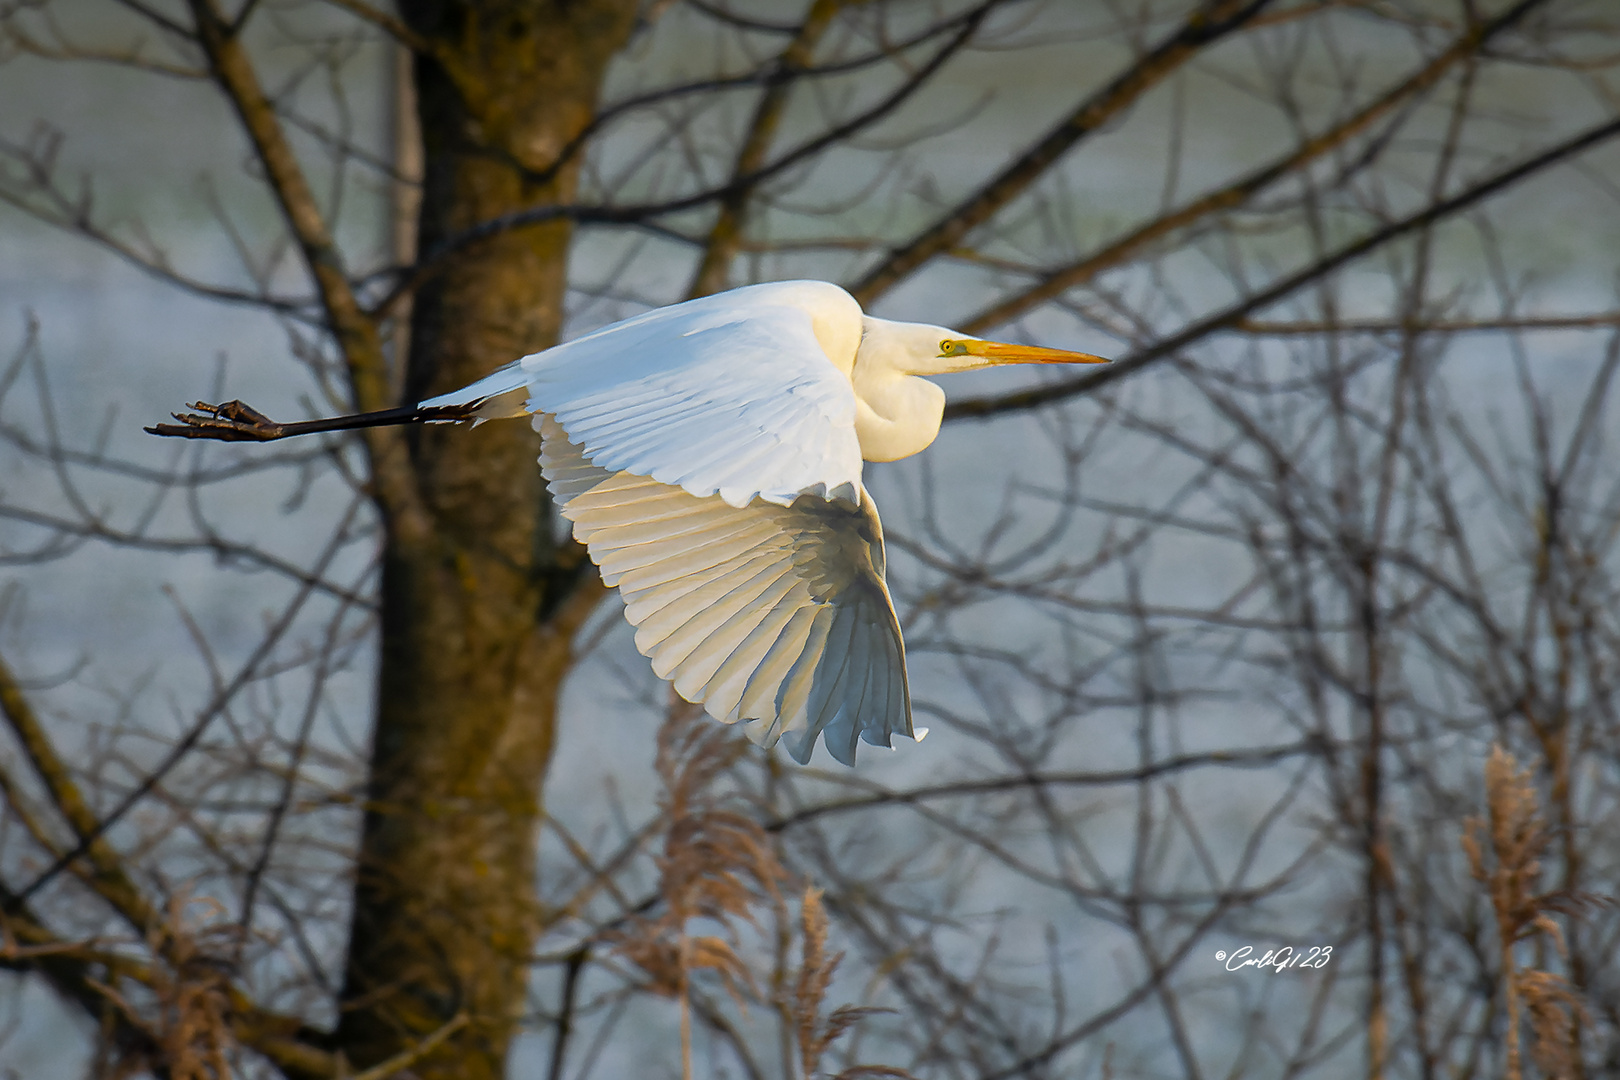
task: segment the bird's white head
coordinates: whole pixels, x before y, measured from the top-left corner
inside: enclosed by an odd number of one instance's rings
[[[860,346],[854,359],[851,378],[857,401],[857,434],[864,459],[876,461],[894,460],[916,453],[931,443],[939,431],[945,399],[942,389],[920,376],[949,374],[1005,364],[1044,363],[1106,363],[1104,358],[1085,353],[990,341],[932,325],[891,321],[865,316]]]
[[[1005,343],[958,335],[942,337],[937,344],[938,356],[935,362],[938,366],[931,373],[950,373],[998,365],[1039,363],[1086,364],[1109,363],[1109,359],[1091,354],[1023,344]]]
[[[998,342],[961,334],[944,327],[879,319],[867,315],[856,368],[866,367],[871,375],[873,368],[884,368],[896,375],[939,375],[974,370],[996,365],[1039,363],[1106,363],[1108,359],[1090,354],[1036,346]]]

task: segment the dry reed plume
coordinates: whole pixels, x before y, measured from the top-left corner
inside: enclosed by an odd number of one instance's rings
[[[655,917],[634,920],[621,936],[616,950],[647,974],[655,990],[680,1002],[683,1076],[691,1077],[691,978],[693,971],[712,970],[733,999],[742,1005],[745,990],[754,990],[753,975],[735,948],[739,921],[755,924],[754,904],[761,902],[781,906],[781,885],[787,877],[763,829],[752,819],[725,805],[725,798],[711,787],[749,746],[728,730],[708,722],[698,710],[677,703],[660,729],[656,767],[663,789],[660,804],[667,826],[663,854],[658,860],[663,911]],[[721,934],[693,935],[688,924],[697,917],[717,923]]]
[[[1488,822],[1477,817],[1468,818],[1462,840],[1475,879],[1487,885],[1499,936],[1500,980],[1506,1011],[1505,1080],[1522,1080],[1520,1027],[1526,1011],[1535,1040],[1530,1056],[1545,1077],[1567,1080],[1581,1075],[1578,1019],[1583,1014],[1580,999],[1563,975],[1517,964],[1514,953],[1515,945],[1543,934],[1561,956],[1566,955],[1564,936],[1552,913],[1568,913],[1592,898],[1536,890],[1542,871],[1541,857],[1551,836],[1540,811],[1530,768],[1520,769],[1514,757],[1495,744],[1485,767]]]
[[[788,907],[782,890],[790,878],[763,826],[733,805],[717,784],[751,745],[709,720],[698,709],[677,702],[660,730],[656,767],[662,786],[660,805],[666,824],[663,854],[659,857],[661,913],[633,920],[618,937],[616,951],[647,975],[652,989],[679,1001],[683,1076],[692,1077],[691,1030],[693,974],[711,971],[739,1008],[760,999],[759,984],[738,946],[742,923],[757,927],[765,910],[785,921]],[[772,999],[796,1056],[784,1054],[784,1071],[806,1080],[821,1075],[820,1064],[833,1043],[865,1016],[890,1010],[842,1005],[825,1014],[827,990],[843,954],[827,952],[828,921],[819,888],[805,887],[800,912],[801,947],[798,967],[791,970],[780,960],[772,984],[782,988]],[[834,1075],[833,1080],[910,1077],[906,1070],[884,1065],[854,1065]],[[710,920],[719,933],[693,933],[693,919]]]
[[[827,989],[844,954],[827,952],[827,918],[820,890],[810,885],[804,892],[801,904],[802,947],[800,965],[793,980],[791,990],[777,1003],[795,1036],[803,1078],[818,1076],[818,1067],[833,1042],[866,1016],[890,1010],[842,1005],[823,1018]],[[911,1074],[894,1066],[874,1065],[855,1065],[836,1074],[832,1080],[858,1080],[883,1077],[908,1078]]]

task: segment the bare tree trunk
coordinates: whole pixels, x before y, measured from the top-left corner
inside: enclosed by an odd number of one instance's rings
[[[433,527],[424,535],[390,528],[384,556],[377,720],[338,1044],[357,1066],[384,1060],[465,1012],[472,1022],[413,1070],[422,1077],[497,1078],[524,997],[528,952],[537,929],[533,898],[541,779],[552,749],[557,691],[570,662],[572,632],[602,590],[552,539],[550,513],[536,462],[537,438],[526,424],[415,432],[411,446],[412,472]],[[635,4],[621,0],[539,5],[467,5],[427,1],[402,4],[406,20],[421,38],[415,69],[425,163],[420,244],[429,253],[446,237],[490,218],[571,197],[575,170],[566,167],[547,183],[530,182],[592,116],[603,69],[626,35]],[[556,223],[502,234],[460,253],[419,291],[412,316],[406,398],[412,400],[471,381],[502,364],[555,342],[561,325],[569,228]]]

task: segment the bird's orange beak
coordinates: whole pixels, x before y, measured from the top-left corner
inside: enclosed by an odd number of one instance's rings
[[[1036,346],[995,342],[980,340],[966,340],[961,342],[967,354],[980,357],[992,364],[1057,363],[1109,363],[1109,359],[1090,354]]]

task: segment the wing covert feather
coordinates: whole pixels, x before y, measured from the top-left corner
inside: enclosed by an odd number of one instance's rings
[[[858,342],[861,309],[842,289],[820,282],[790,282],[748,287],[651,311],[522,359],[461,390],[422,402],[426,406],[488,402],[487,416],[512,415],[519,390],[527,390],[527,411],[552,415],[588,460],[611,474],[628,472],[742,509],[757,498],[787,508],[803,493],[859,501],[862,461],[854,426],[857,402],[847,372],[834,364],[817,335],[818,319],[836,320]]]

